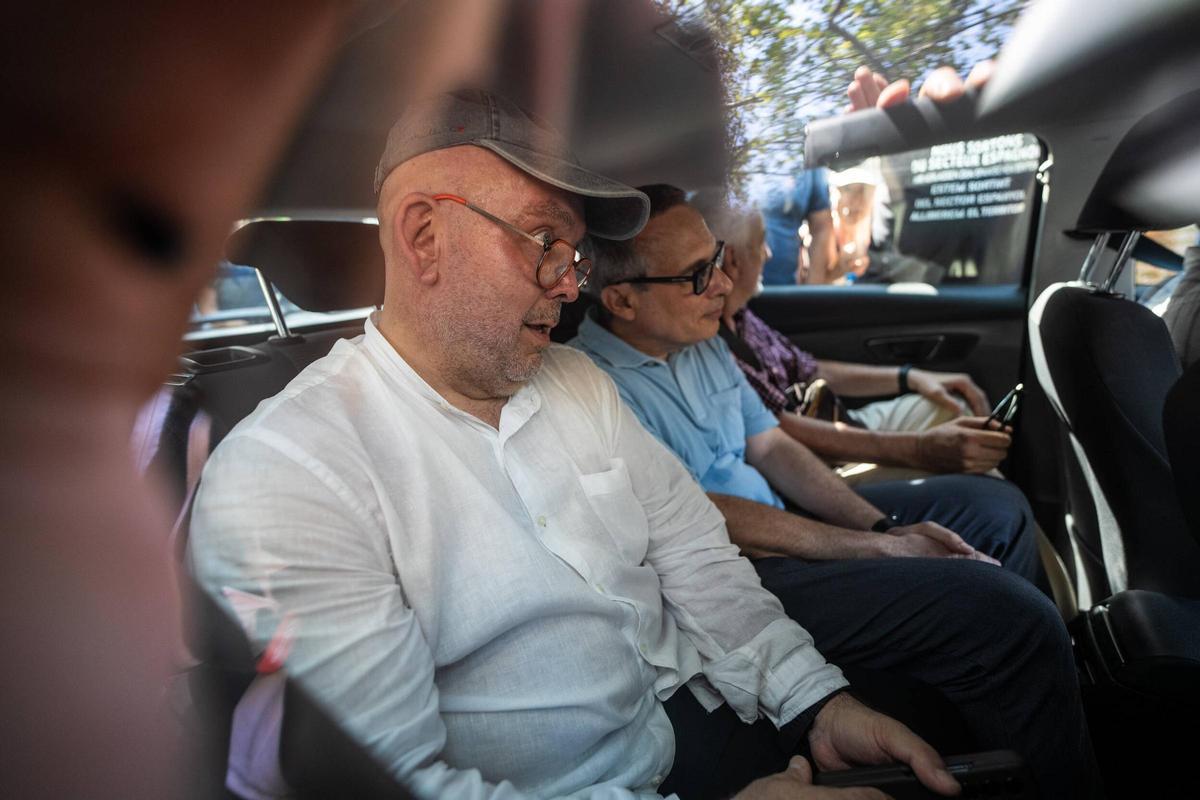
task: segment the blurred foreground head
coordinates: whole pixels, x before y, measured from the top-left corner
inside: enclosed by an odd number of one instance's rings
[[[0,255],[4,279],[0,305],[0,529],[0,602],[6,610],[0,629],[0,706],[5,709],[0,738],[0,795],[28,797],[179,797],[187,778],[163,689],[168,672],[179,665],[176,601],[166,544],[169,522],[133,469],[128,435],[139,406],[172,368],[193,299],[212,274],[230,225],[257,199],[339,44],[371,8],[361,4],[298,1],[287,5],[233,3],[30,3],[8,10],[0,38],[0,98],[9,121],[0,132]],[[487,53],[469,39],[476,17],[459,2],[423,10],[413,33],[444,53],[451,34],[465,51]],[[418,80],[460,80],[460,66],[432,58],[393,91],[409,91]],[[404,58],[419,59],[433,51],[410,48]]]
[[[0,624],[0,708],[0,795],[27,797],[170,797],[182,794],[176,737],[161,686],[179,660],[176,600],[166,544],[170,521],[131,463],[128,437],[139,407],[171,370],[196,292],[211,279],[232,223],[249,212],[288,205],[370,206],[370,170],[382,144],[371,132],[372,113],[390,124],[409,99],[469,84],[495,87],[516,79],[521,103],[567,132],[585,163],[606,175],[616,163],[632,165],[625,183],[672,178],[655,170],[709,168],[723,161],[677,146],[681,136],[708,143],[719,103],[698,103],[683,89],[702,83],[708,93],[719,78],[696,58],[695,40],[666,27],[648,0],[558,2],[454,0],[394,2],[295,2],[290,4],[101,2],[82,4],[51,0],[8,8],[0,34],[0,98],[8,121],[0,130],[0,254],[4,280],[0,309],[0,600],[7,612]],[[643,107],[629,107],[631,80],[637,80]],[[341,191],[362,186],[366,203]],[[574,141],[579,130],[591,133],[582,147]],[[368,58],[350,53],[365,41]],[[368,154],[361,172],[352,154]]]

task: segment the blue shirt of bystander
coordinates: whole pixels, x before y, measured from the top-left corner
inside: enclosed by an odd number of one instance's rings
[[[761,208],[765,223],[767,240],[773,255],[764,265],[762,278],[764,285],[795,285],[800,248],[798,229],[811,213],[830,209],[830,195],[825,168],[804,171],[768,192]]]

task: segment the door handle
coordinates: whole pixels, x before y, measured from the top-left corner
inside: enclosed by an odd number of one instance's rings
[[[867,340],[864,345],[875,357],[884,362],[903,363],[917,363],[933,360],[943,348],[946,341],[946,335],[937,334],[929,335],[879,337]]]
[[[918,363],[930,361],[952,362],[965,360],[980,341],[979,334],[968,332],[947,332],[886,336],[867,339],[863,346],[881,363]]]

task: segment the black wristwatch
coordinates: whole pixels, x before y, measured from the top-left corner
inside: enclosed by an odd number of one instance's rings
[[[870,531],[882,533],[901,525],[900,521],[895,514],[889,514],[882,517],[870,527]]]
[[[849,694],[848,687],[842,687],[832,692],[812,705],[802,713],[787,723],[778,730],[777,739],[779,746],[783,752],[789,756],[800,752],[799,746],[802,738],[808,733],[821,710],[835,697],[844,693]]]
[[[914,366],[910,363],[906,363],[899,367],[898,374],[898,383],[899,393],[903,394],[911,392],[908,382],[908,374]]]

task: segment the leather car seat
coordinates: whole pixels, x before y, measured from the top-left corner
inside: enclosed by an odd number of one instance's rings
[[[1175,488],[1162,421],[1162,410],[1169,390],[1181,374],[1166,326],[1150,310],[1118,295],[1078,283],[1058,283],[1046,289],[1031,309],[1029,323],[1031,348],[1037,376],[1064,428],[1089,497],[1075,498],[1076,505],[1093,504],[1075,516],[1081,548],[1101,554],[1105,572],[1103,590],[1092,593],[1098,598],[1133,587],[1188,597],[1200,597],[1200,546],[1189,532]]]

